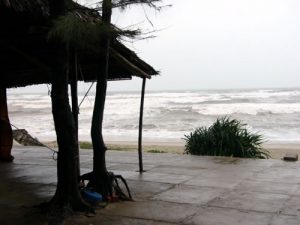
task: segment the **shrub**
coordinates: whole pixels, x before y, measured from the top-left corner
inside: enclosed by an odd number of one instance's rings
[[[243,124],[239,121],[235,119],[231,119],[228,117],[224,117],[217,120],[213,125],[208,128],[204,127],[197,128],[195,131],[190,133],[190,135],[185,135],[186,144],[185,145],[185,151],[187,154],[198,155],[226,156],[236,157],[251,158],[260,158],[262,159],[270,157],[269,152],[262,148],[263,139],[262,135],[252,133],[245,128],[246,124]]]

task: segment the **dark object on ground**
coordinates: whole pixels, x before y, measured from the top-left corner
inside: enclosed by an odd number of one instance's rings
[[[85,199],[89,202],[91,203],[95,203],[99,202],[103,200],[102,195],[96,192],[91,190],[85,189],[86,190],[82,190],[82,194],[84,198]]]
[[[234,157],[251,158],[257,158],[264,159],[270,157],[268,151],[267,151],[261,147],[263,140],[262,136],[258,134],[252,133],[245,128],[246,124],[243,124],[239,121],[228,117],[224,117],[217,120],[213,125],[208,128],[204,127],[197,128],[195,131],[190,133],[190,135],[185,135],[186,144],[185,145],[185,151],[187,154],[198,155],[226,156]]]
[[[286,154],[283,159],[283,160],[288,161],[298,161],[298,154],[288,153],[286,153]]]
[[[104,189],[97,186],[95,182],[95,175],[93,172],[89,172],[80,176],[80,179],[79,177],[81,183],[84,183],[84,181],[89,181],[87,185],[87,188],[91,188],[101,194],[103,198],[103,200],[108,201],[114,201],[114,199],[118,199],[126,201],[133,201],[132,196],[130,190],[126,181],[121,175],[115,175],[115,174],[111,172],[107,172],[106,177],[108,181],[107,181],[106,185],[110,186],[107,188],[110,190],[102,190]],[[120,186],[118,179],[119,180],[124,183],[124,185],[127,191],[128,195],[126,195]]]
[[[15,140],[19,143],[25,146],[44,146],[38,139],[34,138],[24,129],[15,129],[17,130],[13,130],[13,136],[14,140]]]

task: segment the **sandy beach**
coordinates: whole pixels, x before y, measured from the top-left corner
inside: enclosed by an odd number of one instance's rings
[[[143,151],[146,152],[164,152],[182,154],[184,153],[184,141],[148,141],[144,141],[143,146]],[[300,155],[300,142],[268,142],[263,145],[263,147],[269,151],[272,158],[275,159],[281,159],[287,153],[295,153],[299,155]],[[124,150],[136,150],[137,148],[137,144],[133,142],[119,141],[121,142],[115,141],[109,141],[108,144],[109,149]]]
[[[270,153],[272,158],[277,159],[281,159],[287,153],[294,153],[299,155],[300,157],[300,142],[283,143],[277,142],[272,142],[264,144],[264,148],[268,150]]]
[[[144,140],[143,143],[143,152],[161,153],[165,153],[184,154],[184,144],[185,144],[184,140]],[[262,146],[267,150],[268,150],[270,154],[273,159],[282,159],[286,153],[294,153],[300,155],[300,142],[267,142]],[[112,141],[110,140],[106,142],[109,150],[130,151],[137,151],[138,146],[137,142],[131,141]],[[44,143],[50,147],[56,147],[56,143],[54,142],[50,142]],[[91,142],[84,142],[85,148],[91,148]],[[85,149],[82,146],[81,149]]]
[[[143,152],[158,153],[165,153],[184,154],[184,150],[185,140],[143,140]],[[264,148],[269,151],[272,159],[282,159],[286,153],[292,153],[300,155],[300,142],[267,142],[263,144]],[[138,147],[137,141],[123,141],[109,140],[105,142],[109,150],[126,151],[137,151]],[[92,148],[91,142],[87,141],[81,141],[81,149],[86,149],[88,150]],[[57,148],[57,144],[56,141],[48,141],[43,143],[47,146],[53,148]],[[20,145],[15,140],[13,145]]]

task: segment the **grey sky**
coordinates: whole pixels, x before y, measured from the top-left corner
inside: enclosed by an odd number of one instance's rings
[[[148,82],[147,89],[154,90],[187,89],[249,88],[272,87],[300,87],[300,0],[294,0],[169,0],[164,3],[172,3],[174,7],[168,8],[159,13],[142,7],[133,7],[121,13],[115,10],[113,22],[122,27],[139,23],[143,29],[152,29],[145,16],[145,11],[154,25],[154,29],[164,29],[157,33],[157,38],[149,40],[139,41],[133,44],[126,44],[137,52],[140,57],[161,71],[161,76],[156,77]],[[134,79],[133,81],[119,82],[110,82],[108,90],[139,90],[141,85],[141,79]],[[81,0],[87,3],[95,2],[95,0]]]
[[[235,88],[276,87],[289,87],[300,86],[300,1],[295,0],[192,0],[172,0],[173,7],[166,9],[158,14],[147,12],[157,29],[167,28],[157,34],[157,38],[151,40],[134,43],[134,47],[141,57],[161,71],[161,76],[148,82],[148,89],[180,89]],[[121,25],[128,24],[145,20],[143,8],[134,8],[116,17],[116,22]]]
[[[296,0],[188,0],[174,0],[172,8],[167,9],[151,18],[156,28],[169,27],[163,31],[158,33],[156,39],[141,42],[134,44],[140,56],[157,68],[161,70],[161,76],[150,81],[148,87],[152,89],[175,89],[232,88],[275,87],[300,86],[300,1]],[[129,11],[123,17],[131,17]]]

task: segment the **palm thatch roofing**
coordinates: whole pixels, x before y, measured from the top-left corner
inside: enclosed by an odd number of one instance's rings
[[[51,26],[50,22],[48,0],[0,0],[0,13],[1,17],[0,24],[0,60],[1,64],[0,73],[0,86],[5,87],[18,87],[36,84],[51,83],[51,59],[54,54],[47,38]],[[116,39],[112,39],[112,44],[109,65],[109,80],[115,80],[130,79],[134,76],[144,77],[148,78],[159,73],[154,68],[139,58],[136,54]],[[103,66],[104,58],[99,52],[95,51],[82,50],[78,52],[79,72],[78,80],[88,81],[92,81],[96,79],[97,74]],[[84,7],[73,2],[68,10],[83,21],[90,23],[96,23],[101,21],[101,17],[97,11]]]

